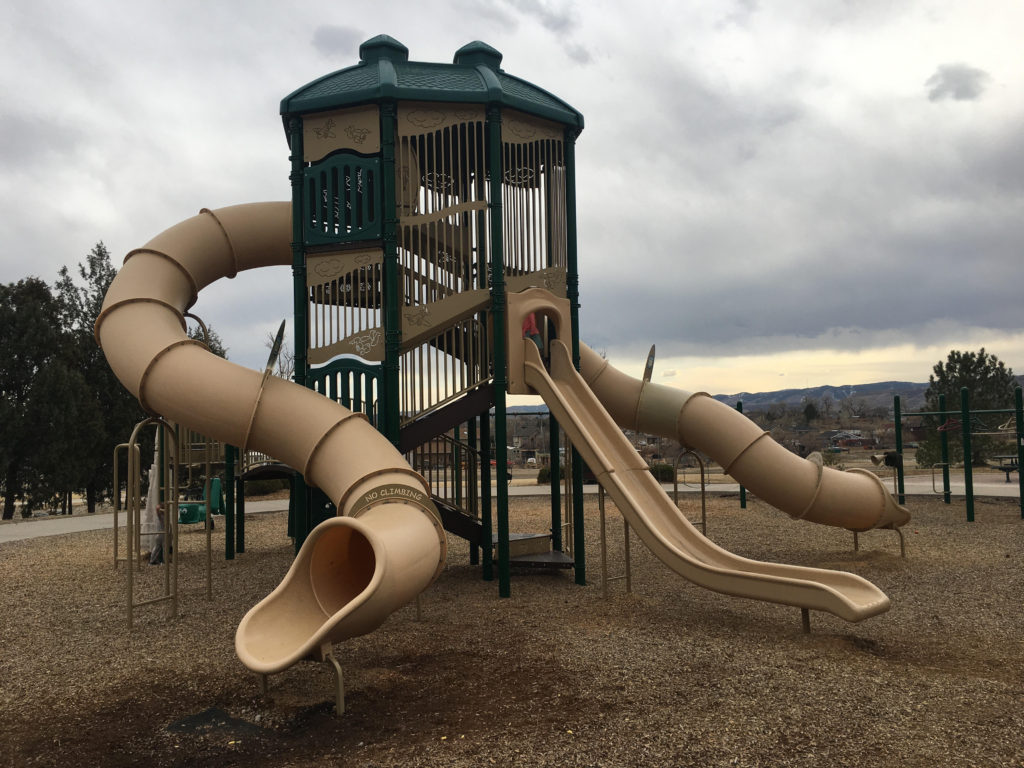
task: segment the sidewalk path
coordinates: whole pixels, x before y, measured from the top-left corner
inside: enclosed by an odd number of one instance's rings
[[[113,528],[114,512],[104,512],[91,515],[79,514],[72,516],[58,516],[43,518],[18,519],[0,524],[0,545],[8,542],[32,538],[68,534],[77,532]],[[288,499],[263,501],[247,501],[245,507],[246,515],[288,510]],[[123,511],[119,516],[119,525],[123,528],[125,524],[125,517]]]
[[[62,516],[11,521],[0,524],[0,544],[24,539],[66,534],[84,531],[113,528],[113,512],[86,515]],[[1019,486],[1017,482],[1006,483],[1001,477],[983,475],[974,479],[974,496],[1003,497],[1019,498]],[[942,496],[933,492],[931,477],[926,474],[905,477],[905,493],[909,496]],[[289,508],[287,499],[261,501],[247,501],[245,507],[246,515],[285,511]],[[541,496],[550,495],[550,487],[531,484],[509,486],[508,492],[510,496]],[[708,486],[708,493],[721,494],[738,493],[740,487],[734,483],[715,483]],[[964,496],[964,484],[961,476],[951,478],[951,494],[955,498]],[[700,490],[697,486],[679,484],[680,493],[695,494]],[[583,491],[586,496],[598,493],[598,485],[584,485]],[[883,478],[887,488],[892,489],[892,478]],[[673,489],[671,484],[666,484],[662,486],[670,495]],[[125,521],[123,513],[119,517],[119,523],[122,527]]]

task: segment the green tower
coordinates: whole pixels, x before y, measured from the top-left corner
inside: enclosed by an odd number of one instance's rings
[[[496,532],[501,594],[509,594],[508,501],[503,472],[492,488],[490,466],[506,467],[506,294],[539,284],[571,301],[574,353],[578,355],[574,143],[583,126],[582,114],[551,94],[500,69],[501,54],[481,41],[458,49],[451,64],[410,61],[407,47],[383,34],[360,45],[360,63],[312,81],[283,99],[281,109],[291,152],[296,381],[367,415],[431,483],[449,529],[482,546],[484,578],[492,573],[490,540]],[[305,489],[295,499],[295,533],[298,542],[331,510],[315,489]],[[581,468],[575,466],[574,504],[582,509]],[[561,532],[553,511],[553,547],[561,550]],[[582,546],[576,554],[577,582],[584,581]],[[582,536],[582,514],[576,514],[578,535]]]

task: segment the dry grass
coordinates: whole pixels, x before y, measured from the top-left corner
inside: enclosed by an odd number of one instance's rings
[[[681,581],[634,542],[632,595],[617,581],[608,600],[601,599],[596,503],[588,497],[588,588],[575,586],[569,573],[516,573],[511,599],[498,599],[496,582],[482,581],[464,542],[452,540],[448,569],[422,599],[423,619],[407,606],[373,634],[338,646],[346,676],[348,714],[332,716],[333,675],[325,665],[302,664],[272,679],[268,698],[233,655],[233,630],[247,609],[276,586],[292,558],[282,513],[249,518],[246,553],[231,562],[215,559],[213,602],[205,600],[199,530],[183,534],[180,617],[169,620],[165,606],[140,608],[135,630],[125,629],[124,568],[112,570],[110,533],[99,531],[1,545],[0,766],[42,765],[507,766],[1019,766],[1024,764],[1024,582],[1020,575],[1024,527],[1014,500],[978,502],[976,523],[965,523],[962,507],[912,498],[907,560],[901,560],[893,533],[862,534],[859,553],[844,531],[794,522],[755,501],[741,511],[735,498],[717,499],[709,507],[709,536],[723,546],[744,556],[854,571],[875,582],[892,597],[892,611],[859,625],[813,613],[811,635],[800,633],[799,610],[713,594]],[[548,515],[544,500],[514,498],[513,529],[542,530]],[[622,526],[609,525],[613,573],[622,570]],[[154,595],[164,569],[146,566],[139,577]]]

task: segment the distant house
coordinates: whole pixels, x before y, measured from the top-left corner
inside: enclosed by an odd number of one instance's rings
[[[858,447],[863,448],[870,448],[875,446],[878,442],[876,438],[870,437],[852,437],[838,440],[835,444],[839,447],[846,448],[854,448]]]

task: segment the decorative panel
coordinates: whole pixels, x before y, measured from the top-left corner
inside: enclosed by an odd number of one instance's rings
[[[504,115],[502,125],[502,186],[504,262],[507,276],[523,275],[554,267],[565,269],[567,265],[566,184],[563,127],[521,113],[510,111]]]
[[[303,225],[305,242],[309,245],[337,243],[381,238],[383,217],[380,208],[381,183],[379,158],[363,158],[347,153],[334,154],[304,170]]]
[[[383,267],[383,250],[375,248],[311,255],[307,256],[308,328],[308,359],[311,364],[323,363],[340,354],[354,354],[366,360],[380,361],[384,359],[384,337],[381,307],[381,290]]]
[[[308,163],[316,162],[339,150],[349,150],[365,155],[380,153],[380,137],[379,110],[376,104],[366,106],[306,115],[303,119],[303,143],[304,161]]]

